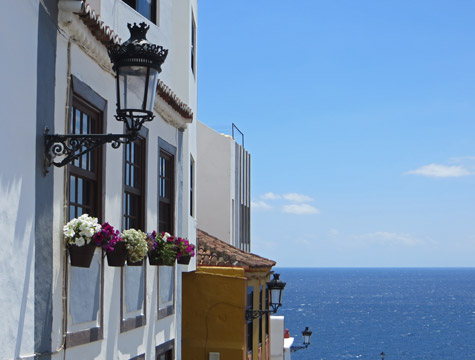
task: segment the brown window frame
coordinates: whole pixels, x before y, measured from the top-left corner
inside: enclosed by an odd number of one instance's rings
[[[172,339],[160,345],[156,346],[155,350],[156,356],[155,355],[156,360],[160,360],[160,356],[162,355],[166,355],[166,360],[173,360],[175,357],[175,339]]]
[[[136,141],[130,144],[124,144],[123,176],[122,216],[122,230],[132,228],[144,230],[146,225],[146,178],[147,174],[146,170],[147,166],[147,141],[148,129],[143,126]],[[130,211],[126,211],[127,205],[131,202],[127,201],[127,196],[133,197],[137,197],[137,205]],[[136,146],[139,145],[139,160],[140,164],[138,164],[130,158],[133,155],[131,149],[134,148],[133,154],[136,154]],[[133,178],[134,184],[137,179],[134,179],[132,174],[137,172],[139,173],[138,186],[131,186],[130,182]],[[135,217],[139,219],[130,224],[130,220],[134,220]],[[138,215],[133,216],[133,212]]]
[[[263,342],[263,316],[266,316],[261,313],[259,316],[258,322],[259,324],[258,334],[259,340],[259,346],[262,346]],[[263,310],[263,286],[261,285],[259,289],[259,310]]]
[[[134,229],[145,231],[146,227],[147,171],[147,164],[148,128],[142,126],[137,139],[134,141],[133,145],[140,144],[139,152],[140,156],[138,160],[141,163],[137,164],[127,155],[132,153],[130,150],[132,146],[131,144],[124,145],[123,158],[123,173],[122,210],[122,229],[136,228]],[[123,333],[146,325],[147,305],[146,297],[147,291],[146,285],[147,283],[147,274],[145,261],[143,267],[144,274],[143,281],[144,281],[143,288],[143,313],[134,317],[124,319],[125,311],[125,273],[124,268],[121,268],[121,290],[120,323],[120,332]],[[130,195],[138,197],[138,204],[134,209],[139,212],[138,219],[132,226],[126,226],[126,218],[131,219],[131,213],[135,210],[126,213],[126,195]],[[138,170],[140,175],[137,183],[138,187],[130,186],[130,182],[132,171],[126,172],[130,164],[129,170],[132,168]]]
[[[194,199],[195,193],[194,195],[195,187],[195,163],[194,158],[193,158],[190,153],[190,198],[189,202],[190,210],[190,216],[194,217],[195,213],[194,209],[195,203]]]
[[[251,316],[251,318],[247,319],[247,350],[248,354],[253,352],[254,346],[253,342],[254,332],[254,320]],[[254,286],[248,286],[247,289],[247,299],[246,310],[249,311],[253,311],[254,309]]]
[[[176,148],[159,137],[158,142],[158,195],[158,230],[161,232],[165,231],[171,234],[175,234],[175,197],[176,167],[175,163],[176,155]],[[171,164],[170,168],[171,176],[163,176],[162,171],[162,156],[168,158]],[[170,184],[168,197],[162,197],[162,186],[166,186],[166,184],[162,184],[162,178]],[[163,220],[163,209],[162,204],[168,206],[169,217],[169,221]],[[168,223],[164,228],[163,223]]]
[[[93,164],[94,169],[94,173],[85,169],[79,168],[74,164],[81,164],[81,160],[76,160],[67,165],[66,182],[66,196],[65,200],[67,204],[66,216],[68,220],[77,216],[77,210],[79,203],[75,201],[73,205],[75,208],[75,214],[70,214],[71,208],[71,176],[96,182],[96,187],[95,202],[88,207],[96,207],[93,211],[86,212],[90,215],[97,217],[100,223],[104,217],[103,211],[105,175],[105,152],[101,146],[81,157]],[[93,115],[94,123],[92,128],[88,128],[88,133],[103,133],[106,131],[107,107],[107,101],[86,84],[73,75],[71,77],[71,90],[69,96],[69,103],[71,107],[70,117],[68,123],[68,132],[71,133],[71,125],[75,116],[74,109],[76,108],[84,113],[89,112],[89,115]],[[104,299],[104,262],[101,260],[100,269],[100,297],[98,326],[74,332],[67,332],[65,346],[67,348],[86,344],[103,339],[104,315],[103,301]],[[65,266],[64,278],[66,297],[69,296],[69,265]],[[78,199],[77,184],[76,180],[75,187],[75,199]],[[69,311],[69,299],[66,298],[66,311]]]
[[[191,65],[191,69],[194,76],[196,77],[196,71],[197,59],[196,55],[197,39],[197,29],[193,10],[191,13],[191,40],[190,44],[191,50],[191,59],[190,57]]]
[[[159,0],[151,0],[151,7],[150,11],[151,15],[150,18],[140,11],[138,2],[143,1],[141,0],[122,0],[122,1],[136,11],[149,20],[153,23],[157,25],[159,24],[158,20],[158,16]]]

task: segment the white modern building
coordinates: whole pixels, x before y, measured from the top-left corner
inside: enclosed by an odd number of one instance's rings
[[[159,229],[196,241],[196,195],[192,187],[196,177],[194,163],[197,158],[196,133],[197,74],[196,57],[197,0],[23,0],[1,2],[0,21],[2,28],[1,104],[3,117],[0,134],[0,233],[4,239],[0,259],[0,312],[4,317],[0,333],[0,359],[181,359],[181,272],[195,270],[195,264],[170,267],[145,266],[116,268],[109,267],[98,248],[90,268],[71,267],[62,234],[63,225],[71,218],[87,212],[121,230],[132,226],[148,232]],[[146,123],[136,141],[115,149],[106,144],[62,167],[44,167],[45,154],[44,137],[45,127],[52,134],[124,133],[124,125],[114,118],[117,100],[114,75],[106,46],[129,39],[128,23],[143,23],[150,26],[147,39],[168,49],[168,56],[163,65],[154,106],[155,120]]]
[[[197,170],[198,206],[199,228],[216,237],[242,250],[251,251],[250,230],[251,180],[251,158],[249,153],[231,136],[218,133],[203,123],[198,121],[197,126],[197,148],[198,158],[202,159]]]

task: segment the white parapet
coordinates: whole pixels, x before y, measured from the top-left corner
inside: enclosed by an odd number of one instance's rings
[[[293,345],[294,337],[284,338],[285,322],[284,316],[270,316],[270,360],[290,360],[291,356],[290,347]]]

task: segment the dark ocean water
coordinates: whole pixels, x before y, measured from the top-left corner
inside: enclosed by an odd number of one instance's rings
[[[301,331],[308,325],[313,332],[310,347],[292,354],[292,360],[317,360],[370,359],[379,360],[381,351],[386,352],[386,360],[398,360],[425,359],[438,360],[475,359],[475,268],[430,268],[358,269],[350,268],[340,269],[318,268],[276,268],[282,280],[287,283],[283,296],[283,306],[276,315],[285,315],[286,327],[295,338],[294,346],[302,343]]]

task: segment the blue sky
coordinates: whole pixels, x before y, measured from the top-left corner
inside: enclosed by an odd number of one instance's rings
[[[198,119],[220,132],[230,133],[232,121],[244,132],[246,149],[252,153],[252,251],[277,261],[279,266],[475,266],[475,1],[382,1],[378,0],[306,1],[230,1],[200,0],[198,18]]]

